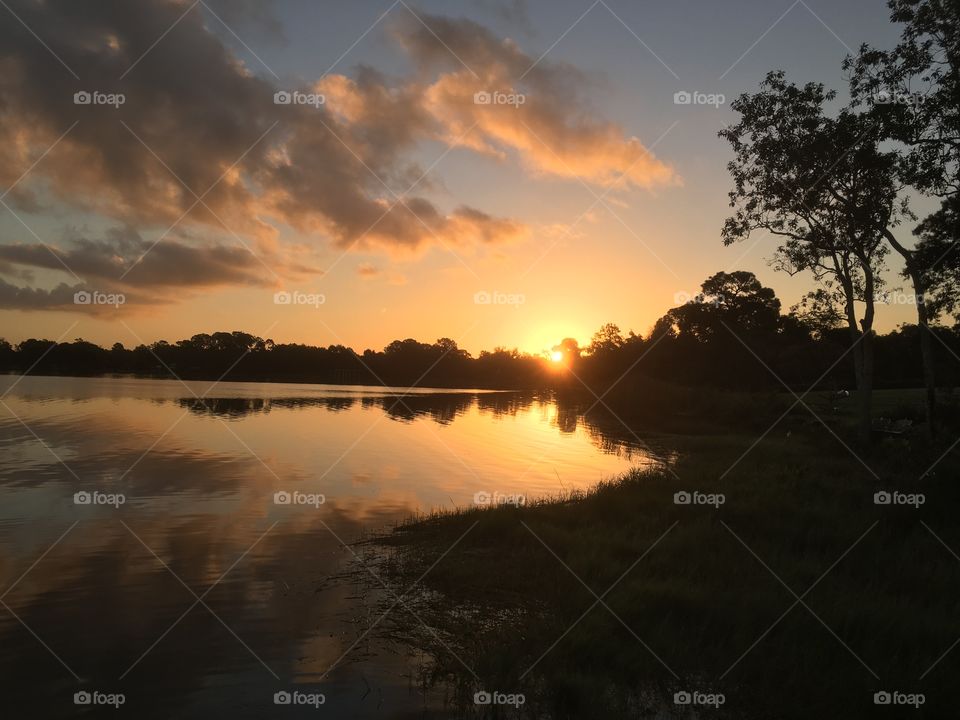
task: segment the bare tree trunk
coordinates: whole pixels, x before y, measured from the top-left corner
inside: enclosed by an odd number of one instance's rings
[[[844,313],[853,346],[854,368],[858,401],[858,437],[863,444],[869,444],[871,439],[872,423],[873,349],[871,336],[874,310],[873,299],[873,279],[867,268],[863,268],[865,276],[865,297],[867,308],[863,320],[857,323],[855,301],[856,295],[848,257],[833,258],[837,276],[844,291]]]
[[[868,444],[871,440],[872,426],[872,394],[874,374],[874,347],[872,331],[865,331],[861,340],[862,356],[862,386],[859,391],[859,437],[862,443]]]
[[[884,235],[890,244],[904,259],[907,271],[911,278],[915,296],[925,390],[925,415],[928,438],[932,440],[936,433],[936,381],[932,341],[932,331],[929,324],[929,315],[925,301],[926,289],[924,280],[917,266],[914,253],[899,242],[890,230],[886,228]]]
[[[863,387],[861,391],[860,406],[860,440],[865,444],[870,444],[872,432],[872,395],[874,376],[874,343],[873,324],[875,316],[875,281],[872,268],[866,258],[861,258],[862,269],[864,276],[864,301],[865,305],[864,316],[860,323],[863,336],[861,343],[863,354]]]
[[[858,403],[858,436],[862,442],[869,443],[871,434],[872,390],[872,380],[873,362],[871,338],[864,336],[863,330],[859,326],[855,316],[852,283],[845,304],[845,314],[853,348],[854,373]]]
[[[928,318],[923,302],[923,296],[918,292],[917,298],[918,310],[918,320],[925,390],[925,413],[928,439],[933,440],[936,434],[936,389],[935,368],[932,341],[932,330],[929,325]]]

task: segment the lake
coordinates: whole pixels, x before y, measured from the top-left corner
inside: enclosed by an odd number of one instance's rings
[[[424,690],[417,682],[418,657],[377,634],[378,611],[354,543],[415,514],[478,503],[519,502],[593,486],[634,466],[661,462],[661,455],[613,417],[602,418],[549,396],[499,392],[248,383],[177,382],[172,380],[1,376],[0,381],[0,660],[5,716],[54,718],[122,711],[137,717],[414,717],[454,717],[441,690]]]

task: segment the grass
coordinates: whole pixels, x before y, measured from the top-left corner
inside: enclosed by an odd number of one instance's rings
[[[960,668],[960,648],[933,664],[960,636],[960,561],[942,543],[960,553],[956,509],[960,504],[960,453],[954,448],[927,476],[920,477],[949,446],[949,441],[930,448],[917,436],[886,439],[865,453],[846,438],[844,409],[830,420],[843,444],[808,414],[788,417],[745,455],[759,434],[692,436],[680,439],[680,460],[670,469],[635,471],[586,493],[552,498],[519,508],[465,509],[417,518],[370,542],[380,553],[384,573],[401,593],[415,586],[392,616],[394,635],[429,651],[434,660],[422,681],[452,686],[452,700],[464,716],[571,718],[685,717],[672,702],[674,691],[723,692],[726,704],[701,716],[738,718],[893,717],[905,710],[874,707],[872,694],[881,690],[925,693],[926,705],[910,717],[955,717],[953,679]],[[519,711],[501,716],[471,702],[477,689],[523,692],[527,701]],[[874,505],[873,494],[880,489],[925,493],[926,502],[920,509]],[[725,494],[721,508],[674,504],[678,490]],[[878,406],[915,412],[913,398],[897,391],[878,399]],[[831,402],[824,394],[810,402]]]

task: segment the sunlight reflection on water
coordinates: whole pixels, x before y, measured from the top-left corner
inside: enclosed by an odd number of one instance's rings
[[[378,652],[368,641],[357,645],[321,684],[320,680],[370,623],[360,584],[342,576],[353,555],[343,544],[421,511],[472,504],[477,493],[525,495],[528,499],[591,486],[634,465],[659,462],[628,432],[625,438],[600,425],[552,399],[506,392],[418,391],[405,395],[382,388],[240,383],[179,382],[122,378],[91,379],[0,376],[5,411],[0,416],[0,591],[10,611],[0,608],[0,671],[16,691],[9,704],[42,717],[74,717],[73,693],[80,688],[120,689],[127,697],[125,708],[143,717],[203,717],[212,708],[244,718],[273,711],[273,693],[305,681],[326,694],[326,708],[344,717],[373,717],[389,704],[397,715],[443,704],[409,685],[411,658]],[[275,505],[277,492],[324,499],[324,503]],[[123,503],[97,504],[102,498],[123,496]],[[75,504],[75,492],[94,499],[88,504]]]

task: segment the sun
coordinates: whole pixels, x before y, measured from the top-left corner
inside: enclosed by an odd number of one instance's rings
[[[562,352],[563,351],[555,350],[551,352],[550,357],[551,361],[558,363],[562,361],[564,356]]]

